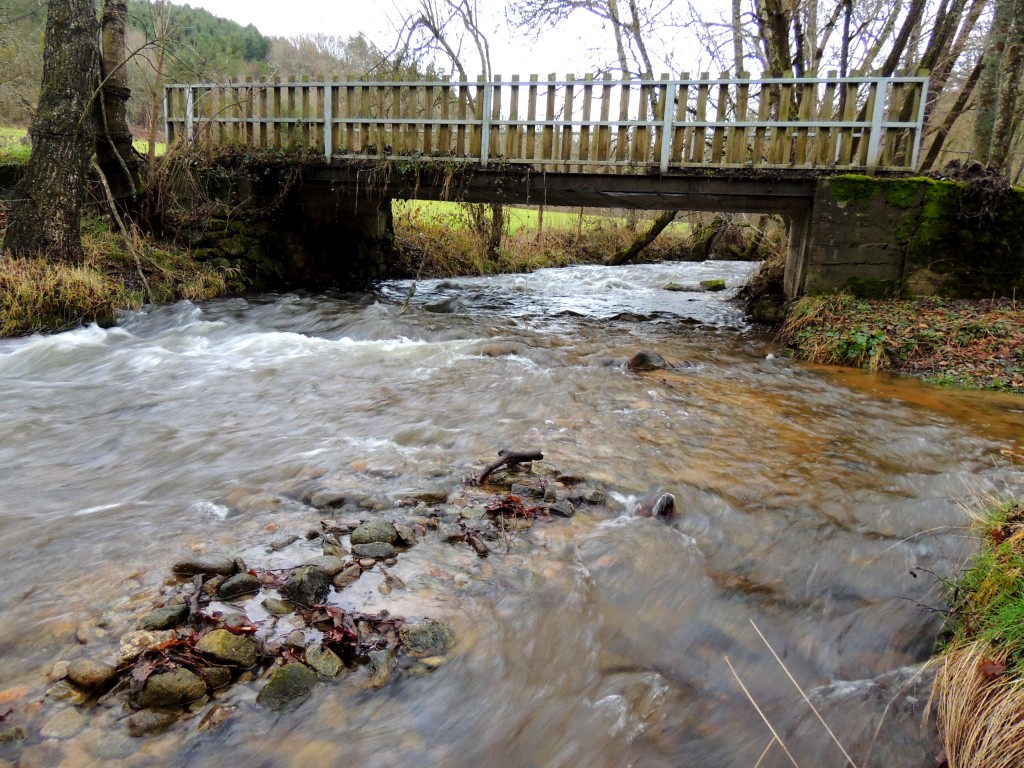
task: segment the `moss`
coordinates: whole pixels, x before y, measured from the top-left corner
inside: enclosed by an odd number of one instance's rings
[[[932,180],[916,177],[905,179],[886,179],[881,181],[887,203],[892,207],[902,210],[908,209],[916,205],[922,196],[922,189],[927,189],[929,185],[933,184]]]
[[[873,199],[880,192],[879,184],[880,180],[876,178],[867,176],[850,174],[836,177],[830,180],[829,184],[833,197],[841,203],[850,202],[867,202]]]

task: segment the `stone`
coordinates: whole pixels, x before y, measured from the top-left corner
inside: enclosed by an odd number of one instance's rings
[[[351,491],[326,488],[318,489],[309,494],[307,500],[310,505],[321,509],[332,508],[336,508],[344,506],[349,499],[357,500],[359,495]]]
[[[343,558],[348,554],[347,550],[339,543],[331,541],[324,541],[322,548],[323,557],[324,556]]]
[[[139,630],[126,633],[120,638],[118,660],[118,666],[123,667],[133,662],[146,651],[154,647],[168,642],[176,638],[176,633],[172,630],[157,631]]]
[[[305,650],[306,642],[305,632],[301,629],[294,629],[288,634],[284,640],[284,645],[296,650]]]
[[[726,283],[724,279],[711,279],[699,281],[700,287],[706,291],[715,292],[724,290],[726,287]]]
[[[282,584],[279,590],[284,597],[301,606],[308,607],[323,602],[330,589],[330,579],[324,571],[314,567],[303,566],[293,570],[286,581]]]
[[[8,744],[25,740],[28,735],[22,726],[7,724],[0,724],[0,744]]]
[[[206,692],[206,686],[202,679],[188,669],[178,668],[152,674],[147,679],[141,692],[136,699],[136,704],[141,708],[156,707],[172,707],[188,704],[201,698]]]
[[[386,648],[372,651],[368,654],[370,661],[370,667],[371,673],[367,683],[368,687],[372,689],[376,689],[382,687],[390,680],[392,665],[395,656],[394,649]]]
[[[47,720],[40,729],[40,735],[46,738],[68,739],[78,734],[85,726],[87,722],[87,717],[75,708],[67,708],[58,712]]]
[[[205,668],[200,671],[200,675],[209,690],[216,690],[226,687],[231,681],[231,672],[228,668],[219,666]]]
[[[637,353],[627,361],[626,366],[629,370],[642,372],[667,369],[669,365],[665,359],[660,355],[656,353],[648,351],[642,351]]]
[[[270,548],[273,551],[279,551],[285,549],[293,543],[299,540],[299,536],[295,535],[288,535],[277,538],[271,541]]]
[[[268,597],[263,600],[261,604],[267,612],[274,616],[283,616],[293,612],[295,609],[293,604],[287,601],[272,597]]]
[[[339,590],[351,585],[357,581],[362,573],[362,569],[359,564],[354,564],[349,566],[335,576],[332,581],[334,588]]]
[[[332,577],[338,574],[344,569],[346,564],[342,557],[334,556],[325,554],[307,561],[304,566],[317,568],[325,573],[327,576]]]
[[[93,727],[89,733],[89,738],[84,740],[85,753],[99,761],[99,765],[117,764],[136,753],[138,745],[129,734],[122,732],[109,732],[109,730]]]
[[[413,493],[406,497],[413,501],[430,505],[444,504],[447,500],[448,492],[441,490],[427,490]]]
[[[137,737],[160,734],[176,722],[178,718],[178,713],[173,711],[158,709],[144,709],[130,715],[125,722],[130,736]]]
[[[61,680],[57,682],[46,691],[46,698],[52,701],[61,701],[76,705],[84,704],[89,700],[90,694],[76,687],[66,680]]]
[[[486,509],[482,506],[470,506],[462,509],[459,514],[463,520],[479,520],[486,516]]]
[[[305,658],[306,662],[318,675],[328,678],[336,678],[344,669],[344,664],[339,656],[333,651],[320,645],[313,644],[306,649]]]
[[[677,292],[683,292],[688,290],[686,286],[673,282],[669,282],[663,286],[663,290]]]
[[[452,641],[452,633],[450,627],[446,623],[430,618],[417,622],[404,624],[399,633],[405,652],[416,659],[445,654]]]
[[[549,513],[553,515],[566,518],[572,518],[575,514],[575,509],[571,504],[565,501],[559,501],[549,506]]]
[[[246,572],[236,574],[220,585],[217,593],[219,598],[225,600],[233,600],[247,595],[254,594],[260,591],[261,585],[259,579],[255,576]]]
[[[358,544],[353,546],[353,554],[361,558],[373,558],[380,559],[394,557],[397,553],[395,547],[391,544],[380,542],[372,542],[374,543]]]
[[[179,626],[188,619],[190,611],[189,606],[185,603],[173,603],[146,613],[137,620],[136,627],[141,630],[165,630]]]
[[[412,528],[408,526],[400,524],[395,524],[395,527],[398,538],[398,542],[407,547],[414,546],[417,542],[417,538]]]
[[[589,489],[584,496],[584,501],[589,504],[594,505],[602,505],[606,503],[606,496],[602,491],[595,489]]]
[[[443,541],[452,543],[463,541],[465,536],[463,529],[457,524],[442,524],[438,530],[438,534]]]
[[[398,533],[394,524],[383,520],[372,520],[361,524],[350,533],[350,540],[352,545],[356,545],[376,543],[384,543],[392,545],[398,541]]]
[[[118,671],[114,666],[91,659],[84,658],[72,660],[68,665],[67,676],[69,681],[81,689],[94,693],[102,693],[111,687],[117,679]]]
[[[262,706],[275,711],[279,711],[302,702],[309,696],[317,682],[317,676],[310,668],[300,663],[291,663],[276,669],[271,675],[267,683],[257,696],[257,703]]]
[[[523,483],[514,483],[510,488],[511,493],[522,498],[543,498],[545,491],[544,487]]]
[[[219,662],[243,668],[250,668],[256,663],[258,656],[258,650],[255,641],[247,636],[234,634],[224,629],[216,629],[203,636],[195,646],[197,650]]]
[[[172,572],[177,575],[186,576],[203,575],[212,576],[216,575],[231,576],[236,572],[236,561],[233,557],[223,556],[204,558],[190,558],[175,563],[172,567]]]
[[[376,560],[372,558],[362,558],[358,560],[358,564],[362,570],[366,570],[371,569],[375,566]]]

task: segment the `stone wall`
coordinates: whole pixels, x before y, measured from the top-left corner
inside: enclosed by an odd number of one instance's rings
[[[1024,192],[1008,189],[996,194],[976,184],[920,178],[876,178],[861,176],[840,176],[820,179],[816,187],[802,273],[802,293],[818,293],[846,289],[867,297],[900,293],[978,298],[1015,295],[1024,291],[1024,231],[1018,223],[1024,221]]]

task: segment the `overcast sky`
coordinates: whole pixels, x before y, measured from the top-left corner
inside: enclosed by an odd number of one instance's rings
[[[321,33],[333,36],[346,37],[362,32],[377,45],[386,49],[393,45],[397,34],[395,28],[402,15],[402,8],[413,4],[412,0],[250,0],[187,0],[188,5],[203,8],[218,16],[233,20],[244,25],[253,24],[266,36],[290,36]],[[500,0],[480,0],[481,17],[489,15],[492,28],[489,34],[494,72],[505,76],[516,74],[540,74],[594,71],[604,61],[596,61],[587,51],[592,46],[583,39],[586,35],[601,36],[600,31],[588,30],[581,24],[575,32],[567,28],[541,38],[535,45],[518,41],[513,45],[502,15],[506,4]]]

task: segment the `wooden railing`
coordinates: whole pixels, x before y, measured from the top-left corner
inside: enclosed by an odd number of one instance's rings
[[[614,81],[608,76],[541,80],[536,76],[473,82],[291,81],[176,84],[165,86],[164,111],[168,140],[273,148],[316,148],[327,157],[417,159],[438,157],[481,164],[516,163],[548,171],[609,172],[663,172],[689,167],[818,168],[917,168],[928,77],[708,78]]]

